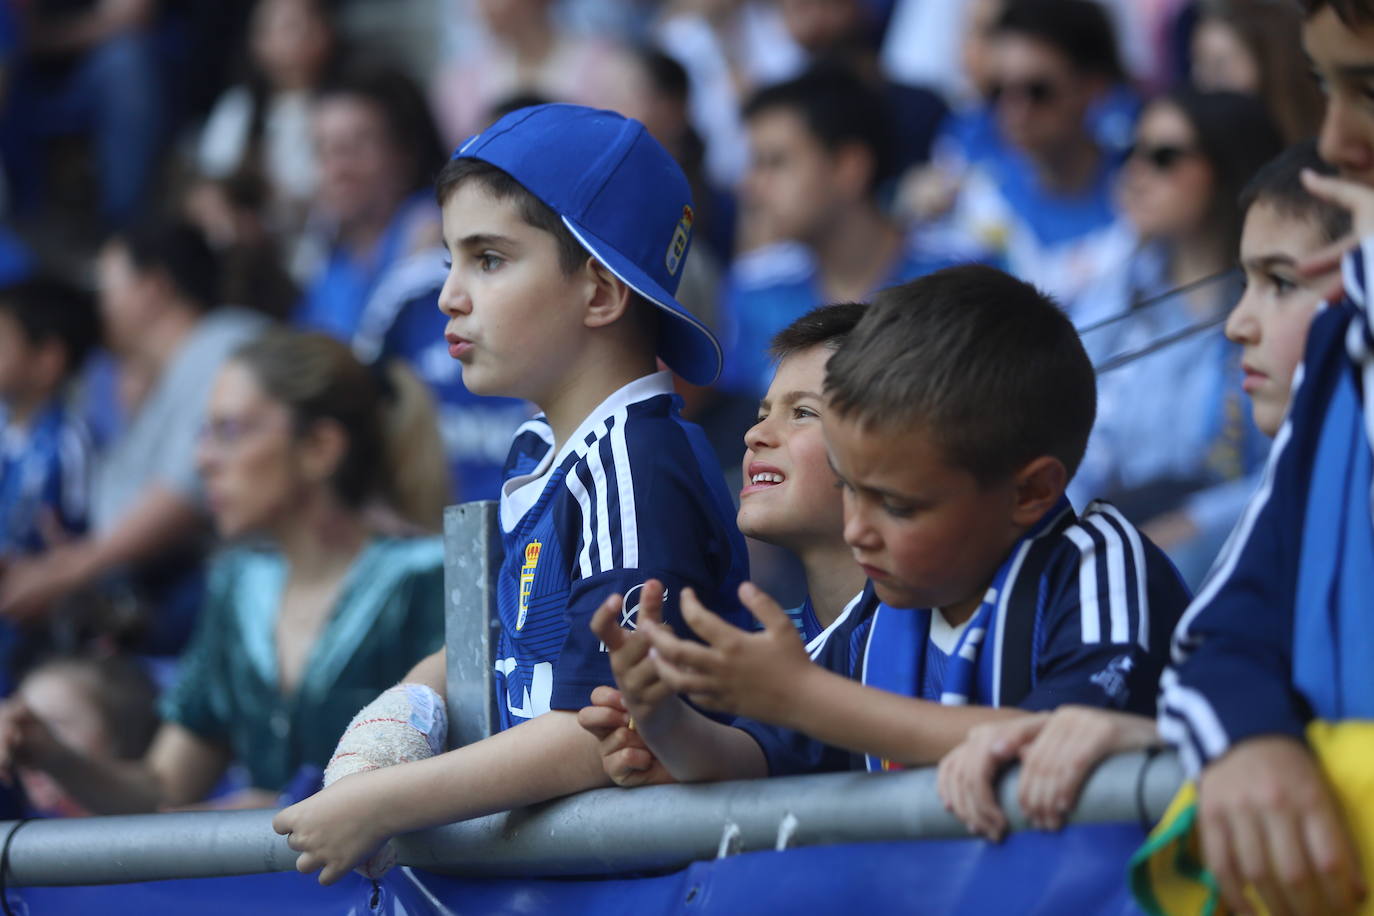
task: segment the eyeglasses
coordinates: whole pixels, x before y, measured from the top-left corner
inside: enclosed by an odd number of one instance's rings
[[[1127,154],[1127,159],[1136,159],[1147,163],[1159,172],[1168,172],[1184,159],[1198,154],[1195,149],[1175,144],[1163,144],[1153,145],[1138,143],[1131,146]]]
[[[232,448],[245,438],[260,430],[273,425],[268,418],[225,418],[206,420],[199,429],[198,436],[200,443],[219,449]]]
[[[1035,106],[1042,106],[1051,103],[1059,96],[1060,88],[1054,82],[1044,79],[1033,79],[1019,82],[1012,81],[994,84],[989,92],[989,101],[995,107],[1005,100],[1020,100]]]

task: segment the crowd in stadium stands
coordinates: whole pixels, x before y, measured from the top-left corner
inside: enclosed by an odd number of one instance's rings
[[[1308,726],[1374,716],[1374,623],[1370,484],[1374,339],[1367,316],[1374,221],[1374,2],[1355,0],[31,0],[0,5],[0,688],[0,769],[18,771],[0,810],[38,815],[287,804],[276,825],[327,882],[356,865],[379,872],[389,835],[601,786],[938,764],[941,797],[971,830],[997,841],[1009,824],[991,789],[999,772],[1021,761],[1020,803],[1036,826],[1057,829],[1096,761],[1117,750],[1173,744],[1198,786],[1200,846],[1222,897],[1243,910],[1247,885],[1276,913],[1347,907],[1367,887]],[[499,498],[504,558],[499,586],[498,736],[445,754],[443,506]]]

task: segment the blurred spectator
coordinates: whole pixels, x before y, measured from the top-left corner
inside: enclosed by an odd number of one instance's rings
[[[120,655],[101,658],[76,656],[50,658],[27,673],[18,687],[18,696],[36,718],[46,723],[56,740],[85,756],[135,762],[145,754],[159,725],[155,684],[137,663]],[[19,766],[17,774],[31,809],[25,814],[43,816],[83,816],[90,813],[44,771]]]
[[[311,145],[311,94],[327,79],[337,48],[335,27],[324,0],[259,0],[252,14],[246,81],[226,91],[215,105],[200,135],[196,160],[201,176],[228,181],[245,174],[264,183],[267,193],[267,229],[283,241],[292,242],[301,229],[316,186],[315,161]]]
[[[268,335],[236,352],[216,379],[198,459],[218,532],[228,540],[266,536],[273,547],[230,549],[215,562],[197,632],[162,708],[164,722],[142,760],[125,762],[89,755],[60,738],[24,698],[7,704],[0,715],[0,742],[14,763],[45,772],[83,808],[100,812],[146,811],[201,801],[235,760],[248,770],[250,787],[220,803],[226,806],[270,806],[302,765],[324,766],[353,712],[443,642],[442,545],[438,538],[402,539],[378,536],[367,525],[365,510],[397,477],[396,461],[438,443],[384,441],[385,412],[404,405],[387,403],[386,387],[401,395],[421,389],[388,385],[356,360],[345,346],[322,335],[282,331]]]
[[[248,173],[240,173],[224,179],[197,178],[182,194],[181,207],[185,219],[199,228],[215,251],[221,264],[219,288],[216,301],[260,311],[276,320],[286,320],[299,301],[300,291],[287,270],[277,237],[268,228],[268,189],[261,177]]]
[[[669,55],[654,48],[639,48],[632,52],[634,82],[627,94],[627,105],[619,112],[642,121],[652,136],[662,144],[683,169],[691,188],[693,205],[693,233],[696,243],[684,265],[677,298],[713,329],[720,327],[718,302],[722,265],[733,259],[737,209],[734,195],[712,182],[705,170],[705,150],[699,134],[690,122],[690,81],[685,68]]]
[[[171,101],[157,0],[34,0],[24,5],[23,52],[13,77],[0,130],[0,142],[17,212],[32,213],[43,199],[48,159],[47,143],[56,137],[81,133],[91,138],[99,177],[102,216],[109,225],[122,225],[135,216],[151,185],[161,146],[171,126]]]
[[[430,184],[445,156],[423,95],[410,79],[394,68],[364,64],[344,72],[321,92],[315,106],[312,125],[318,177],[312,220],[315,239],[323,247],[313,267],[301,266],[305,294],[294,316],[299,325],[324,331],[344,341],[352,338],[368,298],[389,268],[409,255],[436,244],[440,238],[439,215]]]
[[[151,618],[141,648],[151,653],[175,652],[187,635],[199,600],[198,537],[203,521],[201,489],[194,468],[195,441],[213,378],[227,354],[261,329],[262,317],[235,309],[213,308],[218,265],[200,233],[186,225],[146,223],[120,233],[103,247],[98,264],[100,302],[107,342],[143,393],[125,428],[97,465],[91,501],[91,534],[31,558],[10,563],[0,584],[0,613],[17,621],[42,617],[58,599],[118,573]]]
[[[629,61],[621,45],[603,35],[586,37],[556,28],[552,10],[553,0],[477,0],[480,21],[472,26],[484,30],[486,40],[474,43],[440,69],[432,88],[433,106],[448,146],[453,147],[482,128],[487,114],[496,102],[518,93],[533,93],[552,100],[620,110],[625,100]]]
[[[1133,312],[1130,318],[1084,334],[1085,345],[1099,365],[1191,327],[1210,328],[1099,376],[1098,420],[1086,456],[1069,490],[1080,504],[1093,497],[1108,498],[1149,534],[1151,521],[1183,509],[1170,526],[1158,526],[1151,532],[1195,585],[1239,515],[1254,484],[1243,479],[1259,471],[1269,444],[1251,420],[1241,385],[1240,348],[1224,338],[1219,324],[1241,295],[1240,278],[1230,271],[1238,251],[1241,226],[1240,191],[1258,169],[1282,149],[1282,140],[1259,99],[1234,93],[1201,93],[1184,89],[1149,104],[1139,124],[1136,146],[1123,174],[1122,197],[1126,216],[1140,241],[1125,270],[1104,279],[1089,298],[1095,319]]]
[[[68,406],[74,381],[87,354],[100,335],[92,296],[52,279],[37,279],[0,289],[0,581],[5,575],[5,565],[17,557],[32,556],[85,531],[88,522],[91,450],[87,428]],[[0,620],[0,694],[8,694],[21,631]]]
[[[57,280],[40,278],[0,289],[0,565],[11,556],[37,554],[50,545],[45,532],[82,533],[87,523],[91,448],[83,425],[68,409],[71,386],[87,354],[99,339],[99,325],[92,296]]]
[[[882,100],[871,88],[842,68],[816,67],[797,79],[760,90],[745,108],[754,161],[745,185],[746,219],[760,236],[772,241],[741,256],[730,269],[724,299],[723,343],[727,360],[718,387],[756,403],[769,382],[768,341],[785,326],[825,301],[865,301],[874,290],[902,282],[941,266],[915,249],[902,229],[885,216],[876,203],[875,188],[891,171],[890,142]]]
[[[1268,0],[1204,0],[1199,5],[1200,16],[1191,39],[1191,82],[1200,90],[1228,90],[1259,95],[1264,100],[1288,143],[1316,136],[1325,103],[1299,43],[1293,39],[1301,30],[1303,18],[1300,6]]]
[[[878,25],[873,5],[863,0],[778,0],[778,7],[787,31],[813,62],[828,62],[846,65],[881,94],[886,107],[895,168],[902,171],[929,159],[931,145],[937,129],[947,112],[947,106],[939,95],[925,87],[889,80],[881,68],[878,57]]]
[[[1117,228],[1112,192],[1117,163],[1090,128],[1089,111],[1124,79],[1110,24],[1103,9],[1091,0],[1010,0],[992,31],[990,60],[996,127],[1009,148],[973,164],[957,190],[951,213],[924,233],[925,244],[941,254],[986,257],[1002,260],[1009,271],[1055,296],[1074,318],[1081,292],[1098,274],[1119,268],[1129,251],[1129,236]]]
[[[742,101],[758,88],[797,75],[805,66],[805,52],[789,38],[775,4],[761,0],[675,0],[666,4],[661,19],[652,32],[656,43],[687,70],[691,83],[691,121],[706,143],[706,174],[720,186],[732,188],[743,178],[749,162],[748,144],[740,114]]]

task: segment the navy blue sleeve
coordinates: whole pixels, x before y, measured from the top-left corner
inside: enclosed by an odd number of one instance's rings
[[[759,746],[765,758],[769,776],[780,776],[822,772],[834,772],[862,768],[859,756],[816,740],[801,732],[738,716],[731,724],[750,735]],[[857,628],[843,625],[835,628],[821,645],[812,647],[812,661],[846,678],[853,678],[855,642],[866,634],[869,618]]]
[[[1335,306],[1318,313],[1310,329],[1304,361],[1295,377],[1289,417],[1278,433],[1262,481],[1194,603],[1188,609],[1175,634],[1170,665],[1161,682],[1159,733],[1178,748],[1188,775],[1194,775],[1240,740],[1267,734],[1287,735],[1301,741],[1312,711],[1292,683],[1292,645],[1303,523],[1317,445],[1335,384],[1348,369],[1344,341],[1350,318],[1349,306]],[[1362,290],[1363,264],[1371,252],[1347,256],[1347,290]]]
[[[1168,636],[1190,598],[1187,588],[1169,560],[1112,506],[1095,502],[1062,536],[1065,542],[1048,564],[1041,583],[1033,645],[1036,652],[1033,688],[1019,705],[1027,710],[1048,710],[1069,703],[1124,710],[1153,716],[1158,681],[1166,657]]]

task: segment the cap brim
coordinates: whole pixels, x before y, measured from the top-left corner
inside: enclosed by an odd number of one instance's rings
[[[565,215],[562,221],[583,246],[624,283],[675,321],[661,323],[656,352],[669,367],[688,382],[701,386],[710,385],[718,378],[722,367],[722,351],[719,343],[708,327],[685,308],[661,286],[607,243]]]

